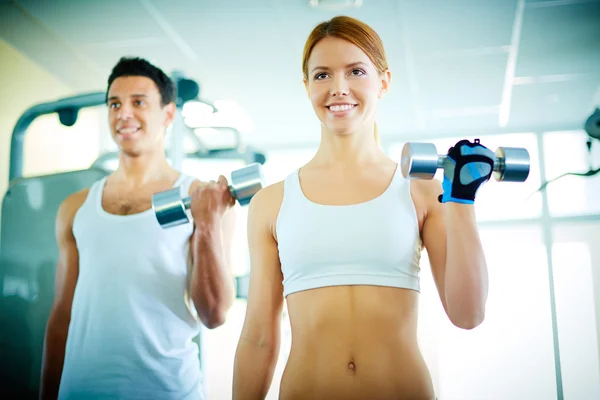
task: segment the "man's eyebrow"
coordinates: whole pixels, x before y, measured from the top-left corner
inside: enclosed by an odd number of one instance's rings
[[[134,94],[130,96],[133,97],[142,97],[147,98],[148,96],[144,94]],[[118,96],[112,96],[108,98],[109,101],[116,100],[120,99],[119,98]]]
[[[359,66],[366,66],[366,64],[362,62],[355,62],[345,66],[345,68],[349,68]],[[322,66],[318,66],[314,68],[313,67],[312,72],[313,72],[317,70],[329,70],[329,68],[327,67]]]

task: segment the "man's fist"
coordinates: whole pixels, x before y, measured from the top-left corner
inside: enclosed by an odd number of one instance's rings
[[[191,194],[191,202],[190,209],[195,222],[197,223],[203,223],[219,221],[224,214],[235,204],[235,200],[231,195],[227,179],[223,175],[219,175],[218,182],[212,180],[201,186]]]

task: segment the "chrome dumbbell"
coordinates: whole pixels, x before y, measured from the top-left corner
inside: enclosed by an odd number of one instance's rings
[[[180,192],[180,187],[154,194],[152,198],[152,207],[158,222],[162,228],[168,228],[191,222],[186,210],[189,210],[191,202],[191,197],[182,198]],[[264,181],[260,163],[253,163],[243,168],[236,170],[231,173],[231,184],[229,187],[230,195],[242,206],[246,206],[257,192],[263,188]]]
[[[405,178],[419,179],[433,179],[438,168],[442,168],[446,159],[446,155],[438,155],[435,145],[430,143],[408,142],[403,147],[401,155],[401,169],[402,173]],[[496,157],[493,167],[493,176],[497,181],[524,182],[528,177],[530,170],[530,157],[528,151],[524,148],[500,147],[495,152]]]

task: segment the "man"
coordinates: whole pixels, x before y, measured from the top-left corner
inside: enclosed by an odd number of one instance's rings
[[[201,182],[172,169],[165,156],[164,142],[166,129],[173,121],[176,109],[174,84],[162,71],[145,60],[137,58],[122,58],[114,68],[108,80],[107,101],[112,136],[119,148],[119,166],[113,173],[84,190],[69,196],[60,206],[56,220],[56,234],[59,252],[56,276],[55,302],[47,325],[41,380],[41,398],[80,399],[203,399],[203,388],[197,347],[192,340],[199,332],[200,322],[211,329],[222,325],[235,297],[234,282],[229,259],[233,230],[233,203],[226,179],[221,176],[217,182]],[[152,194],[169,189],[180,186],[182,196],[192,195],[191,211],[195,223],[164,229],[159,226],[151,206]]]

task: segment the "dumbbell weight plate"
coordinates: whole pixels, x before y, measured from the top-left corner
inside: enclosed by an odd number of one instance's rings
[[[190,221],[187,210],[185,209],[189,208],[189,204],[185,204],[186,200],[190,201],[189,197],[182,199],[179,186],[172,189],[154,194],[152,201],[154,213],[161,227],[166,229],[167,228],[189,223]]]
[[[237,199],[237,200],[241,206],[245,206],[249,204],[253,196],[261,189],[264,181],[261,166],[259,163],[252,163],[245,167],[234,171],[231,174],[230,192],[233,198]]]
[[[530,157],[528,151],[523,148],[499,147],[495,152],[496,158],[496,162],[494,166],[494,177],[497,181],[518,182],[524,182],[528,177],[530,170]]]
[[[410,142],[405,144],[402,150],[401,159],[401,169],[402,173],[405,178],[425,179],[433,179],[436,173],[440,160],[435,145],[431,143]]]

